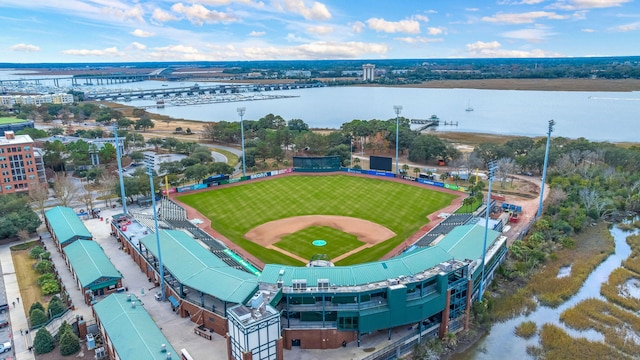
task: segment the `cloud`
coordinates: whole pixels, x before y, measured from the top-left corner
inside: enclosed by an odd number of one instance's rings
[[[500,43],[496,41],[488,42],[477,41],[477,42],[466,45],[467,51],[471,57],[490,58],[516,58],[539,57],[560,57],[561,54],[546,52],[543,50],[538,49],[528,50],[512,50],[502,49]]]
[[[601,8],[616,7],[620,6],[625,3],[632,1],[630,0],[560,0],[548,7],[566,10],[573,10],[586,9]]]
[[[334,30],[332,26],[310,26],[306,28],[307,32],[313,33],[315,34],[322,35],[330,33],[332,33]]]
[[[10,47],[11,51],[30,52],[37,52],[41,50],[40,47],[30,44],[20,43]]]
[[[101,50],[97,49],[96,50],[82,49],[71,49],[62,51],[62,53],[67,55],[86,56],[122,56],[126,55],[122,52],[118,51],[117,47],[113,47],[107,48]]]
[[[398,32],[412,34],[416,34],[420,33],[420,22],[413,20],[403,20],[396,22],[387,21],[381,18],[372,18],[366,21],[370,29],[377,31],[377,32],[394,33]]]
[[[303,38],[297,35],[292,33],[288,33],[285,39],[289,42],[304,42],[308,40]]]
[[[198,53],[197,49],[191,46],[179,45],[169,45],[171,46],[159,47],[153,48],[154,51],[165,52],[169,52],[188,53]]]
[[[480,10],[481,9],[477,8],[473,7],[475,8],[465,8],[465,11],[474,12],[476,12]]]
[[[501,34],[501,36],[512,39],[525,40],[531,42],[538,42],[542,41],[551,36],[556,35],[544,28],[530,28],[528,29],[523,29],[505,32]]]
[[[243,49],[243,53],[244,57],[254,60],[265,59],[333,59],[356,58],[373,55],[383,55],[387,53],[388,49],[386,44],[369,43],[359,42],[314,42],[291,47],[252,47]]]
[[[566,19],[569,17],[564,15],[560,15],[554,12],[540,11],[532,11],[534,12],[518,13],[499,13],[492,16],[488,16],[482,17],[482,20],[486,22],[498,23],[511,24],[515,24],[532,23],[541,18],[553,19],[556,20]]]
[[[134,50],[144,50],[147,48],[146,45],[142,44],[138,42],[132,42],[127,48],[127,49]]]
[[[422,43],[442,42],[444,40],[441,38],[431,38],[416,36],[418,37],[402,37],[394,38],[395,40],[407,43],[409,44]]]
[[[611,31],[620,32],[626,32],[640,30],[640,22],[636,22],[632,23],[616,26],[610,29]]]
[[[258,37],[263,36],[267,33],[263,31],[251,31],[248,35],[254,37]]]
[[[143,17],[144,15],[144,11],[141,5],[137,3],[137,5],[128,9],[118,8],[113,7],[103,8],[101,11],[109,15],[124,21],[129,20],[134,20],[143,24],[145,21]]]
[[[499,1],[498,4],[501,5],[533,5],[541,3],[546,0],[527,0],[515,1],[505,0],[503,1]]]
[[[152,18],[157,21],[162,23],[164,22],[177,20],[177,17],[168,12],[165,11],[161,9],[158,8],[153,11]]]
[[[129,33],[137,37],[145,38],[150,37],[155,35],[154,33],[145,31],[140,29],[137,29]]]
[[[365,26],[366,25],[362,22],[358,21],[355,22],[350,24],[352,29],[354,33],[361,33]]]
[[[582,32],[591,33],[596,32],[596,30],[588,28],[583,29],[581,30]]]
[[[239,19],[230,14],[214,10],[210,10],[199,4],[195,4],[190,6],[186,6],[181,3],[176,3],[171,8],[171,10],[177,13],[185,15],[193,24],[201,26],[204,22],[211,23],[226,23],[238,21]]]
[[[271,3],[278,11],[287,12],[303,16],[307,20],[316,20],[320,21],[332,19],[332,16],[325,4],[316,1],[315,0],[309,8],[306,4],[304,0],[275,0]]]
[[[434,36],[438,35],[445,34],[447,33],[447,29],[443,27],[428,27],[427,29],[427,33],[430,35]]]
[[[412,18],[419,21],[425,22],[429,22],[429,18],[427,16],[421,15],[417,14],[419,15],[414,15]]]

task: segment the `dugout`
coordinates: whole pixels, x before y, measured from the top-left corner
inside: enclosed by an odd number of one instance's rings
[[[326,172],[339,171],[341,167],[340,156],[303,157],[293,156],[293,171],[298,172]]]

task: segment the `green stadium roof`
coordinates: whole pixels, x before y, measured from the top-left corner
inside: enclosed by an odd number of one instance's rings
[[[475,260],[481,258],[484,240],[485,227],[477,224],[457,226],[438,242],[435,246],[441,248],[445,251],[453,256],[457,260],[466,260],[464,259]],[[500,233],[495,230],[487,229],[487,250],[500,237]]]
[[[159,230],[163,264],[180,283],[215,297],[223,301],[235,303],[244,303],[254,294],[258,287],[255,275],[231,267],[224,262],[186,233],[178,230]],[[150,234],[140,240],[149,251],[157,257],[158,253],[155,234]]]
[[[70,208],[61,206],[57,206],[45,212],[45,216],[58,241],[62,245],[73,240],[80,239],[91,240],[93,236],[78,217],[74,210]]]
[[[74,270],[82,288],[88,288],[93,290],[117,283],[118,279],[122,278],[121,274],[114,266],[104,252],[100,245],[93,241],[85,240],[78,240],[67,246],[63,250],[71,266]]]
[[[317,283],[317,279],[328,279],[331,284],[337,286],[356,286],[383,281],[401,276],[411,276],[434,267],[453,258],[439,247],[428,247],[403,256],[381,261],[349,266],[323,267],[297,267],[271,264],[267,264],[258,278],[258,282],[276,284],[278,280],[282,280],[285,286],[292,286],[292,279],[306,279],[310,287]],[[280,275],[281,271],[285,272]]]
[[[120,359],[153,360],[167,360],[167,353],[171,353],[173,359],[179,359],[180,357],[136,297],[131,295],[116,293],[109,296],[94,305],[94,310]],[[166,352],[161,351],[161,344],[166,344]],[[137,305],[133,307],[131,301],[135,301]],[[131,296],[130,301],[127,296]]]

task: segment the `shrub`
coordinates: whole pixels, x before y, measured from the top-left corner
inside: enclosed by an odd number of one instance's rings
[[[57,281],[53,280],[49,281],[45,281],[42,285],[41,287],[43,295],[49,295],[56,294],[60,292],[60,287]]]
[[[71,331],[64,331],[60,337],[59,346],[61,355],[65,356],[70,355],[77,353],[80,349],[80,345],[79,338]]]
[[[63,313],[65,311],[65,307],[64,305],[58,296],[54,296],[49,303],[48,308],[49,316],[54,317],[59,314]]]
[[[55,343],[53,338],[47,329],[43,327],[37,331],[36,335],[33,342],[33,347],[35,354],[44,354],[49,352],[53,350],[55,346]]]
[[[47,316],[43,310],[37,309],[35,309],[30,312],[30,322],[32,327],[33,327],[46,323],[48,320]]]
[[[42,286],[45,282],[50,281],[55,281],[56,279],[54,274],[52,273],[47,273],[38,277],[38,278],[37,282],[39,286]]]
[[[32,259],[39,259],[41,255],[45,253],[45,251],[43,247],[41,246],[35,246],[30,250],[29,255]]]
[[[37,263],[35,267],[36,271],[40,273],[40,274],[51,273],[53,272],[53,264],[51,261],[47,260],[42,260]]]
[[[44,312],[45,310],[44,306],[39,302],[36,302],[31,305],[29,311],[29,315],[35,309],[39,309]]]

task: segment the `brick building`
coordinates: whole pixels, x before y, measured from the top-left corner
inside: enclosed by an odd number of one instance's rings
[[[34,151],[34,142],[29,135],[17,135],[12,131],[5,131],[4,136],[0,137],[0,194],[14,193],[19,192],[27,192],[30,186],[34,186],[41,182],[44,177],[44,167],[38,167],[39,162]]]

